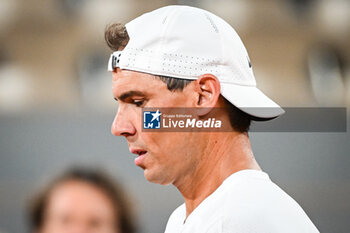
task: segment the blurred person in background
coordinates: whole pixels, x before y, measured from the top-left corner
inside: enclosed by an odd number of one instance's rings
[[[132,218],[128,204],[125,198],[125,194],[121,187],[112,179],[102,172],[95,170],[80,168],[73,168],[61,175],[53,181],[30,202],[29,216],[31,232],[40,233],[123,233],[136,233],[134,219]]]

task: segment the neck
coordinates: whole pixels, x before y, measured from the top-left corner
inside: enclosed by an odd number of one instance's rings
[[[174,184],[180,191],[184,198],[186,206],[186,219],[200,203],[217,189],[228,176],[238,171],[246,169],[252,169],[261,170],[253,155],[247,133],[219,133],[215,134],[210,134],[205,140],[206,147],[201,153],[201,157],[192,173],[182,177],[181,181],[174,182]]]

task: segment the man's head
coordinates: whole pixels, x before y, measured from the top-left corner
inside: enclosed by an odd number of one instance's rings
[[[237,34],[226,22],[209,12],[196,8],[181,6],[169,6],[143,15],[130,22],[125,27],[119,24],[112,25],[106,29],[105,36],[106,41],[111,49],[117,51],[111,55],[109,63],[109,70],[113,72],[113,92],[115,99],[119,101],[119,108],[112,127],[112,134],[126,137],[131,152],[140,155],[134,162],[144,169],[146,178],[150,181],[165,184],[174,182],[182,175],[191,173],[196,165],[201,159],[201,155],[208,149],[206,143],[210,134],[200,133],[145,133],[141,131],[141,107],[172,108],[184,107],[209,109],[200,113],[208,115],[211,108],[228,107],[228,111],[221,117],[231,122],[232,130],[236,133],[247,133],[251,119],[271,119],[282,113],[280,108],[255,87],[255,81],[248,56],[244,47]],[[262,110],[261,107],[275,107],[274,111]]]
[[[32,200],[30,208],[30,221],[32,232],[41,233],[70,233],[77,232],[112,233],[126,233],[135,232],[135,228],[130,215],[130,211],[124,199],[122,190],[116,183],[103,173],[97,171],[86,169],[77,168],[69,171],[57,178],[52,182],[38,195]]]

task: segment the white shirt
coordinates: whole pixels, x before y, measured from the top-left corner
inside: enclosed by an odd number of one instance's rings
[[[312,233],[319,232],[303,210],[296,201],[270,180],[269,176],[265,172],[254,170],[242,170],[231,175],[210,195],[204,200],[200,204],[186,219],[186,208],[184,203],[176,209],[169,218],[166,228],[165,233]]]

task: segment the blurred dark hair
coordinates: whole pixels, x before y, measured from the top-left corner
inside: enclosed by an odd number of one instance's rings
[[[105,40],[110,49],[114,51],[119,50],[123,50],[129,41],[129,36],[125,26],[119,23],[108,25],[105,31]],[[229,102],[224,98],[227,106],[231,125],[235,131],[240,132],[248,132],[251,122],[253,118],[249,115],[245,113]],[[192,80],[181,79],[172,77],[162,76],[156,75],[154,76],[162,81],[167,84],[168,90],[173,91],[182,91]]]
[[[84,182],[92,185],[106,194],[113,204],[113,208],[115,213],[115,223],[119,223],[119,229],[116,229],[116,232],[127,233],[136,233],[136,228],[129,204],[125,198],[124,192],[119,184],[115,182],[112,178],[105,173],[97,169],[90,169],[79,167],[74,167],[64,173],[52,181],[48,186],[32,199],[29,205],[29,222],[32,232],[39,230],[43,226],[45,218],[45,214],[49,198],[54,188],[63,183],[69,181],[75,181]]]

